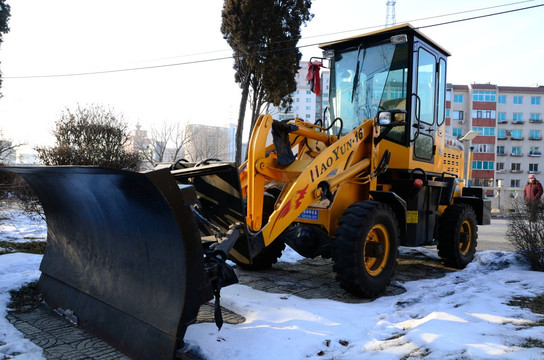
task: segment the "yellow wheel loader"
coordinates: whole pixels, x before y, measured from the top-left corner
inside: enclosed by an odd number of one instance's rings
[[[464,186],[465,161],[463,144],[446,132],[445,121],[447,51],[408,24],[321,45],[323,56],[320,61],[330,73],[328,107],[322,119],[313,124],[297,119],[278,121],[267,115],[259,117],[248,145],[248,160],[239,168],[228,162],[210,160],[194,163],[179,161],[169,167],[142,174],[88,167],[8,168],[22,175],[34,189],[44,207],[48,228],[48,245],[41,267],[40,290],[50,305],[73,310],[81,324],[135,359],[173,359],[182,347],[185,330],[194,321],[200,305],[216,297],[216,321],[220,327],[219,289],[238,280],[226,262],[227,258],[242,267],[258,270],[274,265],[287,244],[303,256],[332,258],[332,268],[341,287],[355,295],[377,297],[390,281],[395,268],[399,246],[437,245],[440,256],[450,265],[462,269],[473,259],[477,241],[477,225],[490,224],[490,204],[482,189]]]

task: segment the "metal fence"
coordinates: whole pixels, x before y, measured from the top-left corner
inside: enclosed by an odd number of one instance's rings
[[[491,205],[492,213],[505,213],[514,211],[515,207],[513,203],[514,201],[518,201],[523,198],[523,188],[507,187],[483,187],[488,199],[492,201]]]

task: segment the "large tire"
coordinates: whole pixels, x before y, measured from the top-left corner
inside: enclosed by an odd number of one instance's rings
[[[251,264],[242,263],[233,258],[231,258],[236,264],[242,268],[255,271],[268,269],[277,262],[285,248],[285,244],[281,235],[265,248],[255,257],[253,259]],[[263,203],[263,223],[266,224],[270,215],[271,215],[274,210],[274,206],[276,199],[272,194],[265,191]],[[240,239],[237,241],[245,241],[245,239]]]
[[[477,221],[475,213],[471,206],[464,204],[455,204],[447,207],[440,219],[438,231],[438,253],[445,263],[455,268],[462,269],[473,260],[477,244]]]
[[[396,266],[399,240],[399,227],[395,214],[389,205],[374,201],[363,201],[351,205],[343,214],[339,221],[339,225],[335,233],[335,241],[332,254],[334,262],[333,270],[337,273],[336,278],[342,288],[358,296],[371,298],[383,291],[390,281]]]

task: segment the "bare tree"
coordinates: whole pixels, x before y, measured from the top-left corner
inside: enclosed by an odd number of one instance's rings
[[[143,161],[149,164],[153,167],[160,163],[167,162],[173,162],[182,156],[184,146],[188,140],[185,136],[184,127],[179,123],[170,123],[164,122],[160,127],[152,127],[149,133],[142,130],[135,142],[135,146],[139,153]]]
[[[47,165],[97,165],[119,169],[135,169],[139,163],[137,154],[127,148],[129,141],[128,126],[121,114],[116,114],[110,109],[106,109],[98,104],[84,108],[79,107],[73,112],[67,109],[56,123],[53,133],[56,139],[56,145],[52,147],[36,147],[39,159]]]
[[[22,143],[16,143],[12,140],[4,137],[3,131],[1,129],[0,132],[0,163],[7,162],[10,157],[14,156],[16,149],[25,144]]]

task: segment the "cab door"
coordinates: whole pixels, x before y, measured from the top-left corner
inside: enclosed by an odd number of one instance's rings
[[[434,158],[435,146],[434,136],[437,126],[436,116],[437,92],[437,60],[434,54],[423,47],[419,47],[416,52],[417,64],[415,108],[414,120],[412,132],[412,140],[414,144],[413,158],[418,161],[433,162]]]

